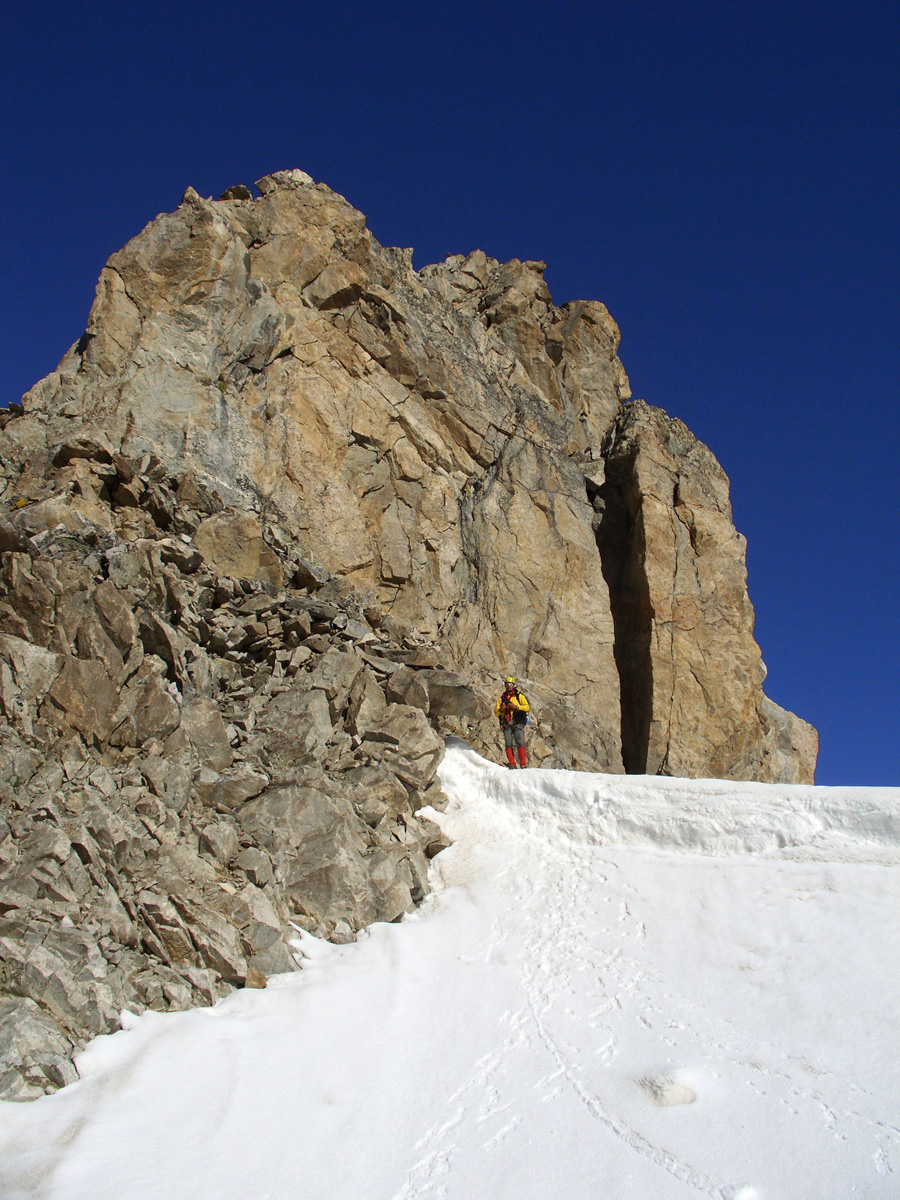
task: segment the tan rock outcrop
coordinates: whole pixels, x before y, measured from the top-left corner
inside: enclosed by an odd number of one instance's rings
[[[189,189],[178,212],[161,216],[106,264],[85,336],[21,405],[0,413],[0,1099],[32,1097],[75,1078],[70,1058],[87,1037],[116,1028],[121,1010],[184,1008],[297,967],[288,942],[299,928],[344,943],[369,921],[398,919],[428,892],[428,860],[448,843],[423,812],[444,802],[436,774],[448,733],[461,735],[489,756],[499,749],[493,706],[501,674],[516,673],[532,702],[532,765],[811,782],[816,732],[766,699],[746,582],[743,540],[732,525],[726,475],[681,422],[630,398],[613,319],[597,301],[553,307],[539,262],[499,263],[478,252],[413,272],[410,252],[380,247],[348,202],[296,170],[261,179],[259,200],[240,185],[212,203]]]
[[[740,540],[732,525],[725,477],[709,452],[663,414],[634,404],[618,353],[619,331],[603,304],[593,301],[554,307],[538,261],[499,263],[478,251],[414,272],[409,251],[380,247],[353,206],[300,171],[283,171],[259,180],[260,199],[232,187],[220,201],[203,200],[190,188],[177,212],[160,216],[107,263],[85,335],[56,371],[25,397],[25,413],[6,425],[13,471],[8,490],[31,497],[36,516],[12,516],[8,538],[45,527],[65,509],[69,526],[103,528],[108,497],[117,537],[146,538],[148,508],[157,524],[177,523],[177,510],[163,501],[166,482],[207,514],[192,536],[196,547],[216,573],[301,586],[337,577],[395,625],[440,642],[453,666],[490,682],[510,670],[527,680],[553,733],[544,740],[547,763],[620,771],[637,770],[809,780],[815,759],[812,732],[763,698]],[[143,466],[129,479],[125,461]]]
[[[259,523],[251,514],[243,513],[235,515],[217,514],[209,517],[201,523],[193,537],[194,544],[210,567],[218,574],[234,578],[256,579],[279,586],[283,583],[282,569],[278,557],[265,541]]]
[[[622,687],[623,755],[627,771],[640,773],[809,782],[816,752],[815,734],[806,723],[767,700],[762,691],[765,670],[753,634],[753,610],[746,591],[745,540],[733,527],[726,475],[708,449],[696,440],[684,424],[639,401],[622,409],[611,439],[604,483],[593,492],[599,512],[597,536],[609,583],[616,626],[616,655]]]

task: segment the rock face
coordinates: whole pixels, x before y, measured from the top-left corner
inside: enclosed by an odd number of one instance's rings
[[[27,1099],[76,1078],[69,1056],[89,1037],[118,1028],[120,1011],[208,1004],[234,986],[264,986],[266,975],[298,968],[290,943],[301,929],[340,943],[374,920],[396,920],[427,894],[427,861],[447,843],[421,809],[445,803],[435,776],[445,745],[428,721],[430,676],[470,709],[483,706],[455,675],[408,662],[441,662],[437,646],[378,628],[379,614],[365,614],[339,579],[310,593],[216,575],[193,553],[187,533],[122,541],[70,533],[61,526],[0,559],[2,587],[0,652],[0,1099]],[[202,527],[201,515],[185,505],[173,518],[175,528]],[[405,703],[395,701],[390,681],[400,675]]]
[[[492,701],[499,674],[516,673],[533,701],[532,762],[555,767],[811,782],[816,750],[814,730],[767,699],[747,592],[743,541],[732,526],[726,475],[681,422],[630,397],[615,322],[597,301],[553,306],[539,262],[499,263],[478,252],[414,272],[409,251],[380,247],[353,206],[300,171],[284,171],[209,201],[189,190],[177,211],[155,220],[103,269],[87,331],[55,371],[0,420],[0,1096],[26,1098],[72,1079],[71,1052],[89,1036],[115,1027],[122,1007],[185,1007],[297,965],[288,946],[295,927],[341,942],[372,920],[395,920],[425,895],[427,859],[445,844],[420,809],[442,802],[435,776],[448,732],[496,754]]]
[[[609,586],[616,634],[616,659],[621,680],[623,761],[627,772],[811,783],[817,751],[816,732],[806,723],[774,705],[761,693],[765,670],[753,634],[753,610],[746,592],[745,541],[732,527],[727,478],[712,454],[681,422],[639,402],[622,407],[609,438],[603,484],[590,486],[597,512],[597,540]]]

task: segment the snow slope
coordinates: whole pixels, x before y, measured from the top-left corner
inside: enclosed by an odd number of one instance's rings
[[[439,819],[456,843],[433,863],[434,894],[401,924],[375,926],[354,945],[337,947],[302,936],[303,971],[271,980],[267,991],[238,991],[213,1009],[127,1018],[124,1032],[95,1040],[78,1059],[83,1080],[31,1105],[0,1104],[0,1196],[52,1200],[494,1200],[688,1200],[889,1200],[900,1196],[900,1036],[896,1020],[900,972],[900,789],[829,789],[500,769],[458,744],[449,749],[441,774],[452,805]]]

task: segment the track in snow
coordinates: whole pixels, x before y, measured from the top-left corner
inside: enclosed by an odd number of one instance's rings
[[[434,862],[435,894],[400,926],[376,926],[354,946],[335,947],[303,937],[307,968],[262,992],[237,993],[211,1010],[140,1017],[128,1031],[94,1042],[83,1057],[84,1080],[34,1105],[0,1105],[0,1194],[7,1200],[229,1199],[514,1200],[678,1200],[708,1196],[728,1200],[887,1200],[900,1194],[896,1011],[900,942],[897,931],[900,794],[896,789],[815,789],[501,770],[458,745],[449,750],[441,773],[452,804],[442,820],[456,843]]]

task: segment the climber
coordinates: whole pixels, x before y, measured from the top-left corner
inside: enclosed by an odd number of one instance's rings
[[[529,721],[530,704],[524,694],[517,689],[515,678],[506,676],[504,689],[495,706],[495,714],[498,718],[503,732],[508,764],[511,769],[526,768],[525,726]],[[518,747],[518,765],[515,757],[514,746]]]

